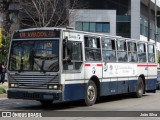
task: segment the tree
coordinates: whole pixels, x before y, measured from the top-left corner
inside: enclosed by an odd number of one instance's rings
[[[56,26],[64,26],[68,25],[68,17],[70,13],[69,14],[69,9],[77,8],[77,6],[81,6],[83,4],[79,1],[81,0],[19,0],[20,8],[20,19],[22,26],[31,27],[39,27]]]
[[[0,13],[3,14],[3,19],[2,26],[1,26],[3,31],[2,34],[2,41],[1,45],[2,43],[0,58],[1,61],[0,62],[5,61],[6,64],[6,62],[8,57],[8,53],[10,42],[10,40],[11,34],[9,30],[10,30],[10,27],[12,22],[9,18],[9,16],[10,12],[8,11],[9,5],[11,2],[11,0],[2,0],[1,4],[0,5]]]

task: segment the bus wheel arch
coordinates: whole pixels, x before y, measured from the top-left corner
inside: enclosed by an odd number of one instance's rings
[[[97,90],[97,98],[101,97],[100,96],[100,82],[98,77],[97,76],[93,76],[89,79],[92,81],[96,84]]]
[[[144,75],[140,75],[138,78],[136,89],[136,91],[134,95],[137,99],[138,98],[142,97],[142,96],[145,92],[145,76]]]
[[[93,76],[92,76],[88,82],[86,88],[85,92],[84,103],[86,106],[90,106],[94,104],[99,96],[100,94],[100,82],[98,78],[99,77]]]

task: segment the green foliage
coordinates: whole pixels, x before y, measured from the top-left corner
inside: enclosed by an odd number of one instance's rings
[[[3,34],[2,39],[2,47],[1,51],[0,58],[1,61],[0,62],[1,62],[4,61],[7,65],[8,55],[9,50],[11,35],[12,34],[8,32],[5,34]]]
[[[11,23],[9,17],[10,11],[8,10],[9,6],[9,4],[13,1],[11,0],[2,0],[3,8],[0,9],[0,13],[1,12],[6,15],[5,19],[2,24],[3,33],[2,34],[2,48],[0,50],[0,62],[5,61],[3,62],[7,63],[8,53],[10,42],[11,35],[9,31],[10,29]]]
[[[0,87],[0,94],[2,94],[6,93],[6,90],[4,88]]]

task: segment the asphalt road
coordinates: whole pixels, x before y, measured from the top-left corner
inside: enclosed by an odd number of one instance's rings
[[[133,98],[132,96],[128,95],[110,96],[101,98],[95,105],[87,107],[82,105],[81,101],[70,102],[60,103],[53,103],[51,106],[47,107],[42,106],[38,101],[28,100],[10,99],[4,98],[0,98],[0,111],[5,111],[32,112],[36,112],[49,115],[50,117],[57,116],[56,119],[61,120],[75,120],[79,119],[82,120],[87,118],[88,120],[93,119],[91,120],[97,119],[94,117],[100,117],[100,119],[104,119],[109,116],[111,118],[108,120],[128,120],[127,114],[128,115],[132,114],[130,115],[133,117],[129,117],[130,120],[134,119],[135,120],[134,117],[135,117],[141,120],[151,119],[156,120],[160,119],[160,92],[159,90],[155,93],[149,93],[145,94],[142,98]],[[135,115],[130,113],[134,113],[137,115],[137,111],[139,116],[134,116]],[[122,112],[122,116],[121,117],[121,112]],[[144,115],[148,115],[147,117]],[[47,118],[47,120],[49,119],[51,118]],[[86,115],[89,114],[89,116]],[[16,117],[15,120],[17,119]]]

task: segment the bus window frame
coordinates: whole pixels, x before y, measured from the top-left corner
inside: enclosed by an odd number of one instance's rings
[[[77,42],[81,43],[81,53],[82,61],[75,60],[71,60],[70,63],[67,64],[73,63],[74,64],[77,62],[81,62],[80,68],[79,69],[75,69],[71,70],[70,69],[66,70],[64,68],[64,62],[63,64],[64,60],[64,56],[62,55],[64,55],[63,51],[64,49],[63,44],[63,40],[64,40],[66,39],[62,39],[62,45],[61,43],[62,47],[61,46],[62,50],[61,48],[62,53],[61,51],[62,56],[61,54],[62,60],[61,59],[62,63],[61,61],[62,65],[62,72],[65,73],[81,73],[83,64],[84,62],[83,49],[83,41],[78,41],[68,40],[67,38],[66,42],[69,42],[67,41],[72,42]],[[66,45],[65,50],[65,58],[67,54],[68,56],[68,51],[66,51],[67,47]]]
[[[131,40],[127,41],[127,48],[128,58],[128,62],[131,63],[137,63],[138,61],[138,55],[137,52],[138,54],[137,50],[138,52],[137,43],[136,41],[129,41]],[[136,56],[136,60],[134,61],[129,61],[129,53],[134,53]],[[129,48],[129,43],[131,43],[135,44],[136,50],[134,51],[130,51]]]
[[[137,42],[137,50],[138,59],[138,63],[148,63],[148,52],[147,47],[148,47],[146,42],[139,41],[141,42]],[[142,53],[145,53],[146,57],[146,61],[144,62],[140,62],[139,59],[139,55],[138,54],[140,53],[139,50],[139,45],[138,44],[144,44],[145,46],[145,52]]]
[[[101,37],[93,35],[94,36],[90,35],[84,35],[83,39],[84,37],[84,60],[87,62],[91,61],[92,62],[99,62],[100,61],[101,63],[102,59],[102,48],[101,41]],[[86,49],[90,49],[95,50],[93,49],[100,51],[100,60],[87,60],[86,57]],[[95,38],[99,40],[99,49],[98,47],[96,48],[86,47],[86,43],[85,42],[86,38]]]
[[[125,39],[120,39],[122,38],[118,39],[120,38],[116,39],[116,46],[117,58],[117,62],[120,63],[128,62],[128,58],[127,45],[127,40]],[[119,61],[118,58],[118,52],[126,52],[126,57],[127,57],[125,61]],[[118,50],[118,42],[121,41],[119,42],[123,41],[124,43],[124,50]]]
[[[156,62],[156,58],[155,45],[154,43],[148,43],[147,46],[147,55],[148,63],[155,63]],[[154,60],[154,62],[150,62],[149,59],[149,54],[151,54],[149,51],[149,45],[152,45],[153,47]]]
[[[102,56],[101,54],[102,58],[102,61],[105,62],[113,62],[111,63],[117,62],[117,49],[116,42],[116,38],[111,37],[107,37],[103,36],[105,37],[101,37],[101,50]],[[114,61],[108,60],[110,61],[105,60],[103,56],[103,51],[114,51],[115,53],[115,60]],[[116,48],[112,49],[107,49],[103,48],[102,41],[102,40],[106,39],[112,41],[114,41],[114,47]],[[111,42],[111,43],[112,43],[113,42]]]

